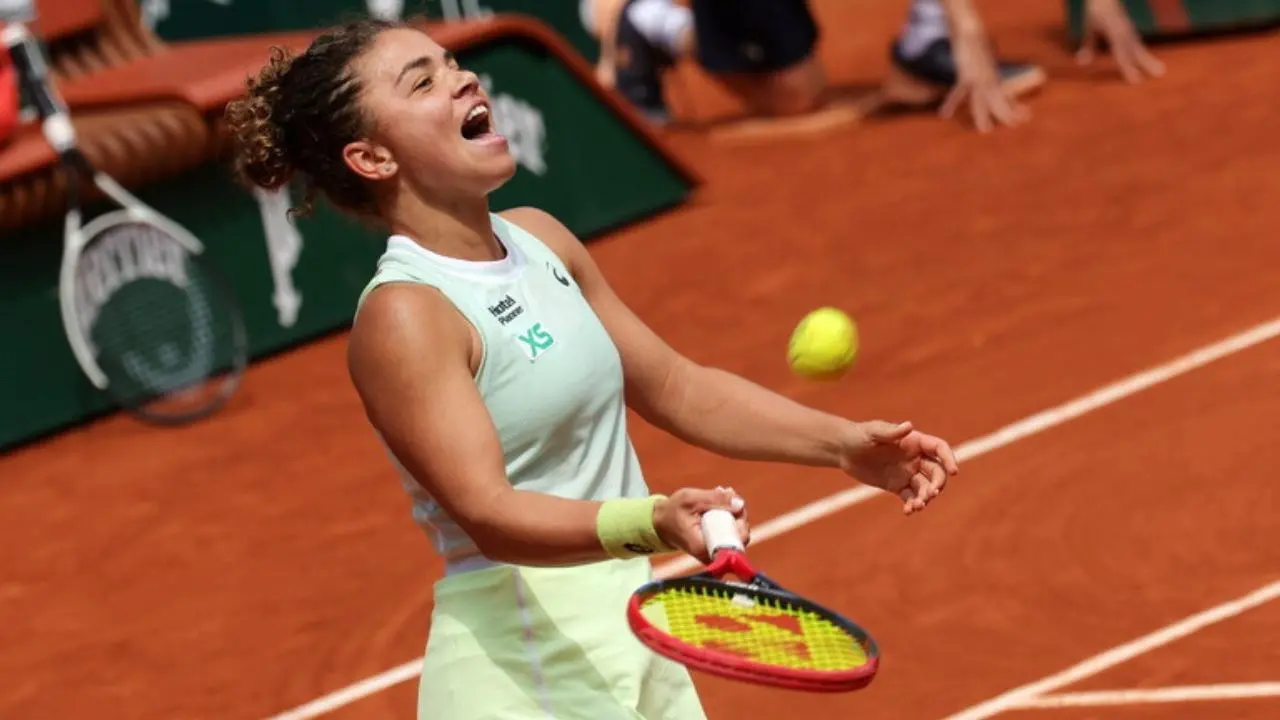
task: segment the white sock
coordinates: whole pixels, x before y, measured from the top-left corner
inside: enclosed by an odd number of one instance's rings
[[[899,41],[899,46],[903,54],[909,57],[917,57],[923,54],[930,44],[949,35],[949,27],[946,14],[938,0],[913,0],[907,22],[904,26]]]
[[[674,57],[678,57],[681,51],[680,39],[693,26],[693,16],[690,8],[678,5],[671,0],[634,0],[627,9],[627,17],[646,40]]]

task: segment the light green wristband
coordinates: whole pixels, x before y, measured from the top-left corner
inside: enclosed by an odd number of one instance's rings
[[[605,501],[601,506],[597,518],[597,533],[602,546],[610,556],[623,559],[674,551],[675,549],[661,540],[654,526],[653,518],[654,506],[667,496],[661,495],[652,495],[644,498],[630,498]]]

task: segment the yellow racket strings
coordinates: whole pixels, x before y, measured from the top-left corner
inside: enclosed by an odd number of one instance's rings
[[[860,642],[843,628],[815,612],[778,598],[753,596],[698,586],[678,586],[664,589],[644,601],[641,606],[647,611],[660,611],[665,617],[666,629],[675,638],[704,650],[732,655],[763,664],[797,670],[834,671],[855,670],[867,664],[868,657]]]

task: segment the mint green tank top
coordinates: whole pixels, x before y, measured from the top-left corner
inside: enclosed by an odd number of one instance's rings
[[[434,254],[404,236],[391,236],[373,277],[361,295],[357,309],[374,288],[390,282],[416,282],[436,287],[476,329],[483,344],[483,356],[474,380],[495,425],[504,456],[507,477],[513,488],[586,501],[645,496],[649,493],[627,432],[621,360],[614,343],[559,257],[533,235],[493,213],[491,226],[507,253],[502,260],[482,262],[466,261]],[[389,452],[413,505],[413,518],[431,537],[436,549],[453,567],[479,558],[473,542]]]

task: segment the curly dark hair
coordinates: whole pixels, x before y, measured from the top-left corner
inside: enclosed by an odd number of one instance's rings
[[[272,190],[286,186],[296,176],[302,179],[305,193],[302,203],[291,211],[303,215],[309,214],[319,193],[341,208],[362,216],[372,216],[377,210],[371,187],[346,166],[341,155],[344,146],[362,136],[367,124],[358,102],[363,87],[351,67],[383,31],[407,25],[365,18],[334,29],[317,37],[303,53],[294,57],[281,47],[273,47],[268,62],[255,78],[247,80],[248,95],[227,105],[225,116],[234,149],[233,165],[239,178],[246,184]]]

